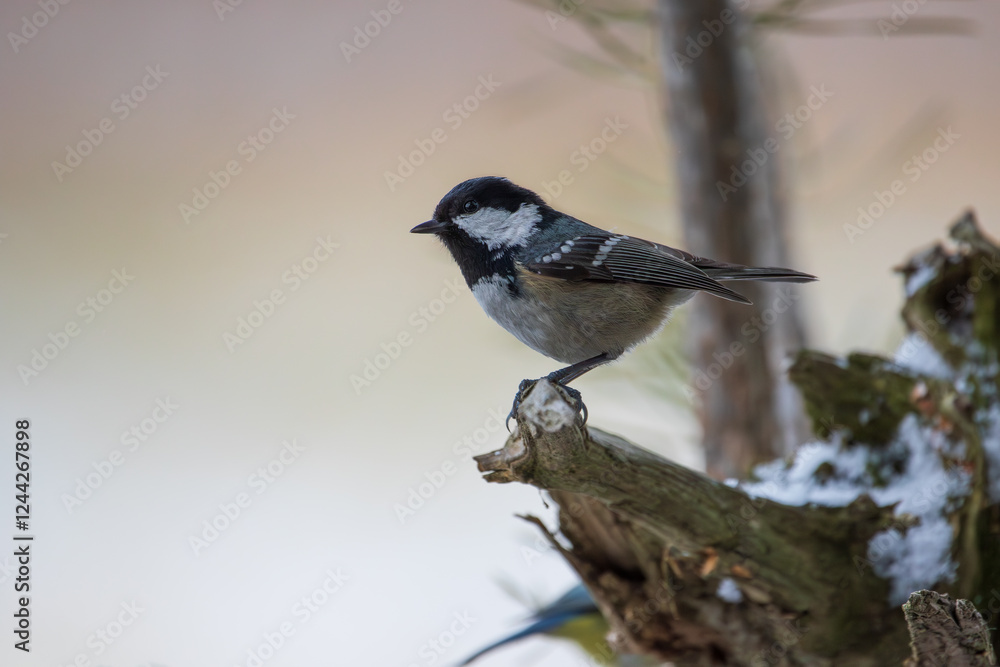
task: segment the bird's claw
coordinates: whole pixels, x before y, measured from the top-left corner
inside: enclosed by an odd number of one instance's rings
[[[582,399],[582,394],[577,390],[565,385],[560,385],[576,403],[575,407],[578,410],[583,412],[583,425],[586,425],[589,417],[588,411],[586,406]]]
[[[505,421],[508,432],[510,432],[509,423],[511,419],[516,418],[516,414],[523,399],[523,394],[526,389],[534,385],[538,381],[525,379],[521,381],[513,402],[512,408]]]
[[[521,381],[513,402],[512,408],[505,421],[508,432],[510,432],[509,422],[516,417],[517,412],[522,402],[524,392],[539,381],[526,379]],[[583,411],[583,424],[586,425],[589,415],[587,408],[582,399],[582,395],[578,390],[561,383],[556,380],[546,377],[552,382],[559,385],[575,402],[577,410]]]

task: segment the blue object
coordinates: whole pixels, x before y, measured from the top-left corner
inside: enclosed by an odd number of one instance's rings
[[[530,617],[530,625],[482,649],[459,664],[461,667],[469,664],[495,649],[531,636],[540,634],[571,639],[597,660],[604,664],[609,664],[613,657],[605,640],[609,627],[587,589],[581,584],[574,587],[552,603],[540,609]]]

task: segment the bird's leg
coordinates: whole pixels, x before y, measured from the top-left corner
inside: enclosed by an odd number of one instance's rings
[[[610,362],[616,359],[620,355],[608,353],[603,353],[589,359],[576,363],[564,368],[554,371],[546,376],[546,379],[565,386],[570,382],[578,378],[587,372],[599,366]]]
[[[545,378],[552,382],[560,385],[577,403],[577,407],[583,411],[585,425],[588,418],[587,408],[583,402],[581,393],[577,390],[568,386],[568,383],[578,378],[587,372],[599,366],[612,361],[617,358],[619,354],[603,353],[589,359],[571,365],[548,374]],[[508,431],[510,419],[514,418],[522,401],[523,393],[537,382],[537,380],[523,380],[520,384],[513,403],[512,409],[506,420]]]

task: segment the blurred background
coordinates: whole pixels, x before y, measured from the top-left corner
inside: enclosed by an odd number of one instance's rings
[[[16,1],[3,4],[0,248],[1,426],[12,440],[17,419],[31,422],[32,651],[13,650],[14,541],[0,551],[0,616],[7,619],[1,663],[19,665],[450,665],[514,627],[530,610],[524,601],[548,602],[574,583],[573,574],[516,513],[552,518],[542,496],[532,488],[482,483],[470,457],[504,444],[503,420],[520,379],[543,375],[557,366],[517,342],[481,312],[440,243],[407,234],[454,184],[472,176],[502,175],[543,194],[555,207],[598,225],[682,247],[672,155],[656,81],[591,65],[592,41],[573,20],[519,2],[146,2],[72,3]],[[1000,104],[1000,6],[993,2],[816,4],[822,17],[858,30],[762,29],[758,54],[774,85],[767,102],[774,124],[806,103],[815,88],[828,93],[777,152],[787,176],[794,266],[820,276],[800,303],[812,345],[837,353],[856,348],[890,353],[900,339],[901,283],[890,270],[972,205],[989,233],[1000,233],[996,114]],[[703,465],[691,406],[662,377],[688,372],[678,357],[684,317],[651,344],[580,381],[594,423],[694,468]],[[483,665],[586,665],[584,655],[559,643],[537,641],[496,653]],[[896,11],[915,23],[947,16],[962,35],[880,30]],[[14,536],[14,454],[4,448],[0,514]],[[897,179],[905,188],[858,236],[847,229]],[[653,31],[633,26],[627,37],[656,60]],[[620,129],[592,159],[581,154],[610,122]],[[944,134],[932,163],[912,164]],[[560,191],[552,186],[563,170],[572,178]]]

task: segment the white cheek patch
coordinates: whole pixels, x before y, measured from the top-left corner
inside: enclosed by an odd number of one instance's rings
[[[524,245],[534,232],[541,217],[536,204],[522,204],[516,212],[510,213],[505,209],[486,207],[470,215],[461,216],[455,219],[455,224],[462,229],[471,237],[485,243],[490,250],[507,247]]]

